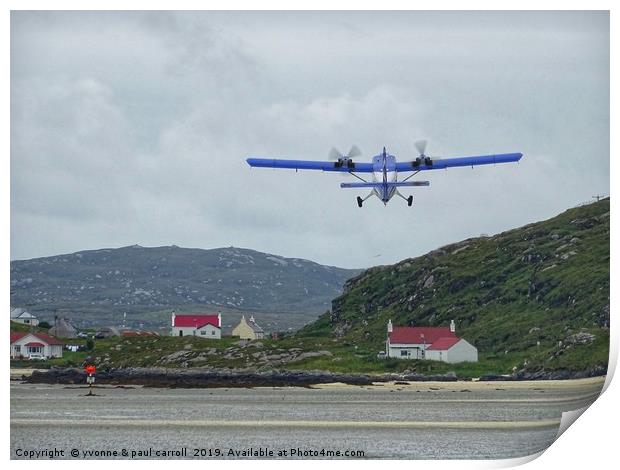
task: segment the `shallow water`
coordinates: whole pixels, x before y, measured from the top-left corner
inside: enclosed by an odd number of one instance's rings
[[[255,458],[273,452],[272,458],[352,458],[345,451],[353,451],[366,458],[428,459],[437,458],[510,458],[533,454],[548,447],[556,436],[562,412],[584,407],[593,402],[602,387],[602,382],[567,382],[558,386],[542,382],[518,385],[486,384],[417,384],[398,386],[299,388],[214,389],[97,388],[95,397],[85,397],[86,389],[59,385],[36,385],[16,383],[11,384],[11,458],[24,458],[24,452],[32,451],[34,457],[45,458],[44,448],[64,451],[64,458],[71,458],[71,449],[79,450],[78,458],[96,458],[95,454],[84,455],[88,451],[102,451],[105,458],[141,458],[162,458],[155,454],[164,450],[167,458]]]

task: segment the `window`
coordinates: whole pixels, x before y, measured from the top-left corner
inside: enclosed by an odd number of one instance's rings
[[[407,356],[409,355],[407,350],[401,350],[400,353],[401,357]]]
[[[33,347],[28,347],[28,352],[31,353],[42,353],[42,350],[43,348],[39,346],[31,346]]]
[[[215,335],[215,330],[212,330],[211,333],[213,335]]]
[[[14,345],[14,349],[16,353],[20,353],[21,351],[21,347],[20,345],[16,345],[15,347]]]
[[[206,331],[205,330],[201,330],[201,335],[206,335]]]

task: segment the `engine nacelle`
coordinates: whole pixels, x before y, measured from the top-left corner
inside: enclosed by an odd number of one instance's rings
[[[349,169],[353,169],[355,168],[355,164],[351,158],[350,158],[342,157],[344,158],[340,158],[334,163],[335,168],[340,168],[345,167]]]

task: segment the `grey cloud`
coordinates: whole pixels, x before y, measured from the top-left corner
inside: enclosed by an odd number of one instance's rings
[[[393,262],[468,236],[496,232],[550,216],[597,193],[609,192],[609,22],[606,13],[580,12],[376,12],[312,12],[13,12],[12,17],[11,241],[13,259],[127,244],[209,247],[235,245],[347,267]],[[430,172],[422,176],[433,184],[415,191],[416,204],[412,210],[395,200],[386,207],[371,198],[362,211],[355,204],[356,191],[339,189],[340,176],[319,173],[249,169],[244,160],[249,154],[324,159],[333,144],[344,150],[356,142],[369,158],[384,146],[402,160],[414,158],[413,141],[427,137],[431,155],[457,155],[521,151],[527,156],[517,165]]]

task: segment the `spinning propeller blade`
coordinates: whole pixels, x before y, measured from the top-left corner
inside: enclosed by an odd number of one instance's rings
[[[339,150],[334,147],[333,146],[329,152],[328,157],[331,160],[348,159],[352,159],[363,154],[357,145],[353,145],[347,154],[343,155]]]
[[[358,146],[354,145],[353,145],[346,156],[351,159],[358,156],[362,155],[362,153]]]
[[[420,155],[421,156],[425,156],[425,152],[427,145],[428,141],[424,139],[425,140],[419,140],[414,143],[414,144]]]
[[[332,147],[329,152],[328,156],[329,160],[337,160],[340,158],[342,158],[342,155],[340,151],[334,147]]]

